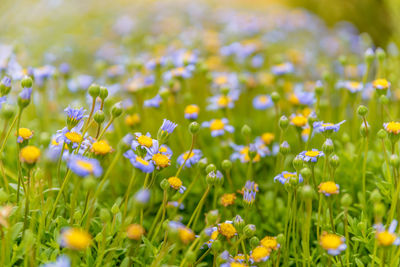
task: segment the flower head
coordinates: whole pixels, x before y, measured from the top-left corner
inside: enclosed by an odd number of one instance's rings
[[[19,96],[22,100],[29,101],[31,99],[32,89],[33,88],[24,88],[19,95]]]
[[[69,267],[71,266],[71,262],[69,258],[67,256],[63,255],[59,256],[58,256],[55,262],[53,262],[41,265],[41,267]]]
[[[303,179],[300,173],[298,178],[296,172],[291,172],[283,171],[283,172],[274,177],[274,181],[278,180],[281,184],[289,183],[291,179],[298,179],[299,184],[300,183],[304,180]]]
[[[297,127],[302,127],[306,126],[307,122],[307,118],[301,114],[292,114],[290,118],[290,123],[293,125]]]
[[[261,245],[268,249],[275,250],[277,250],[280,246],[281,245],[277,242],[277,238],[275,237],[269,236],[265,236],[260,242]]]
[[[340,127],[340,125],[344,123],[346,121],[344,120],[336,124],[330,123],[324,123],[323,121],[315,122],[313,123],[313,127],[316,132],[321,132],[319,133],[328,132],[335,132],[339,131]]]
[[[339,194],[339,185],[335,183],[332,181],[326,181],[328,182],[323,182],[318,186],[319,190],[319,192],[324,194],[327,196],[329,196],[333,194]]]
[[[182,185],[182,181],[177,177],[173,176],[173,177],[168,178],[168,182],[170,185],[170,187],[176,190],[180,190],[179,191],[182,195],[186,189],[187,188]]]
[[[285,62],[280,64],[279,64],[272,67],[271,71],[274,75],[279,76],[291,73],[295,70],[294,69],[293,64],[289,62]]]
[[[230,239],[236,235],[237,235],[237,231],[233,225],[234,224],[230,221],[225,221],[225,222],[218,224],[218,232],[222,235],[229,239]]]
[[[191,151],[187,151],[179,156],[177,160],[177,163],[180,165],[185,164],[183,167],[183,168],[188,167],[190,167],[197,163],[202,157],[203,155],[200,149],[194,149],[190,152]]]
[[[303,159],[303,161],[308,162],[317,162],[319,157],[323,157],[324,155],[325,154],[321,151],[316,150],[318,149],[311,149],[313,150],[305,151],[302,152],[298,155],[301,156]]]
[[[268,95],[257,95],[253,100],[253,106],[255,109],[264,110],[272,106],[273,106],[273,102],[270,96]]]
[[[61,230],[60,246],[65,247],[75,250],[84,250],[88,248],[91,244],[92,242],[92,238],[90,234],[84,230],[79,228],[65,228]]]
[[[391,86],[390,82],[385,79],[377,79],[372,82],[372,85],[374,89],[383,90],[387,90]]]
[[[87,158],[83,156],[79,155],[71,155],[68,159],[67,164],[68,166],[74,173],[83,178],[88,176],[91,175],[98,177],[102,174],[102,168],[98,160],[90,158]]]
[[[140,240],[143,235],[144,235],[145,231],[145,230],[142,225],[138,224],[132,224],[128,226],[127,231],[127,236],[129,239],[136,240]]]
[[[400,239],[396,233],[395,232],[398,223],[397,220],[393,220],[390,225],[387,231],[381,222],[380,224],[374,226],[376,230],[376,238],[378,242],[379,245],[387,247],[388,246],[392,245],[396,245],[396,246],[400,245]]]
[[[192,104],[187,106],[186,106],[184,111],[184,115],[186,119],[196,120],[198,117],[198,116],[200,109],[197,105]]]
[[[74,109],[70,107],[68,107],[63,111],[66,113],[67,119],[67,124],[70,129],[76,126],[85,116],[84,114],[87,111],[82,108],[78,109]]]
[[[202,127],[204,127],[209,128],[211,132],[211,136],[216,137],[216,136],[220,136],[225,134],[225,131],[232,133],[234,130],[233,126],[229,125],[228,124],[228,120],[225,118],[221,119],[215,119],[208,122],[204,122],[202,123]]]
[[[171,134],[177,126],[178,125],[166,119],[165,120],[164,118],[163,123],[160,129],[160,130],[169,133],[167,134]]]
[[[236,197],[235,193],[226,193],[221,196],[221,204],[225,207],[229,206],[234,204]]]
[[[130,160],[131,164],[136,168],[140,169],[142,172],[146,173],[150,173],[154,171],[154,165],[150,160],[142,158],[142,157],[135,154],[133,150],[129,150],[124,153],[124,157],[125,157]]]
[[[31,139],[33,136],[33,131],[27,128],[19,128],[18,130],[17,139],[18,143],[22,143],[23,141]]]
[[[20,160],[28,164],[33,164],[37,162],[41,154],[41,153],[40,149],[35,146],[27,146],[23,148],[22,148],[20,152]]]
[[[269,258],[271,250],[263,246],[257,246],[251,251],[250,256],[250,260],[252,263],[265,262]]]
[[[400,122],[396,122],[392,121],[392,122],[385,123],[383,124],[384,128],[388,133],[397,135],[398,134],[400,133]]]
[[[111,146],[109,145],[107,141],[103,140],[98,140],[100,141],[97,141],[92,144],[91,151],[92,152],[96,155],[105,155],[111,153],[113,150]]]
[[[344,251],[347,247],[345,243],[345,238],[337,235],[336,234],[332,234],[325,232],[323,232],[320,238],[319,242],[322,248],[326,250],[330,255],[335,256],[339,255],[342,251]]]

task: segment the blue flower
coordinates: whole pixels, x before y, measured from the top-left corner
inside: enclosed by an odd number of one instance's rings
[[[102,173],[102,168],[98,160],[90,158],[87,158],[83,156],[79,155],[72,155],[68,158],[67,162],[68,168],[69,168],[76,174],[84,178],[90,175],[94,175],[95,177],[99,177]]]
[[[31,99],[32,89],[33,88],[25,88],[20,92],[19,97],[24,100],[29,100]]]
[[[161,103],[162,103],[162,99],[160,95],[157,94],[154,98],[147,100],[144,101],[143,106],[146,107],[152,107],[159,108]]]
[[[276,65],[271,68],[271,71],[273,74],[278,76],[287,74],[292,73],[294,72],[294,68],[292,63],[288,62],[284,62],[286,63],[283,63]]]
[[[253,100],[253,105],[255,109],[264,110],[272,106],[273,106],[273,102],[270,96],[268,95],[257,95]]]
[[[215,119],[208,122],[204,122],[202,123],[202,127],[209,128],[211,131],[211,136],[215,137],[218,136],[224,135],[225,131],[232,133],[234,130],[233,126],[229,125],[228,124],[228,119],[224,118],[222,119]]]
[[[326,132],[335,132],[339,131],[340,127],[340,125],[344,123],[346,121],[344,120],[336,124],[330,123],[324,123],[323,121],[315,122],[313,124],[314,131],[317,132],[321,133]]]
[[[299,154],[303,159],[303,161],[308,162],[317,162],[318,158],[324,156],[324,153],[321,151],[316,150],[318,149],[313,149],[309,151],[304,151]]]
[[[166,119],[165,120],[164,118],[163,123],[160,129],[160,130],[169,133],[167,134],[171,134],[178,125]]]
[[[146,173],[150,173],[154,171],[154,166],[152,162],[150,160],[146,159],[143,158],[135,154],[132,150],[128,150],[123,154],[124,156],[125,157],[130,160],[131,164],[136,168],[140,169],[142,172]]]
[[[339,88],[343,88],[347,90],[352,93],[356,93],[362,90],[363,90],[363,84],[361,82],[353,81],[339,81],[336,86]]]
[[[234,101],[238,100],[239,96],[239,91],[237,90],[230,90],[228,94],[227,95],[223,94],[219,94],[208,98],[209,105],[207,106],[207,110],[211,110],[226,109],[226,108],[231,109],[234,107]]]
[[[69,267],[71,266],[71,262],[69,258],[67,256],[63,255],[60,256],[56,258],[58,259],[54,262],[41,265],[41,267]]]
[[[81,119],[85,117],[84,115],[86,111],[82,108],[78,109],[74,109],[70,107],[68,107],[63,111],[66,113],[67,117],[67,123],[69,127],[70,128],[71,128],[75,126],[79,123]]]
[[[11,87],[11,78],[7,77],[9,76],[4,76],[1,81],[0,83],[6,87],[8,88]]]
[[[134,196],[135,201],[141,204],[147,204],[150,198],[150,191],[147,189],[142,189],[138,191],[137,191],[135,195]]]
[[[188,167],[190,167],[195,164],[201,159],[202,155],[202,154],[201,150],[197,149],[193,149],[189,155],[189,152],[191,151],[187,151],[179,156],[177,159],[177,163],[180,165],[184,164],[184,162],[185,162],[185,166],[183,166],[183,168]],[[186,163],[185,161],[186,160]]]
[[[290,172],[284,171],[273,178],[276,183],[277,179],[280,183],[284,184],[290,182],[290,180],[293,176],[294,177],[297,179],[297,174],[294,172]],[[299,183],[303,182],[303,178],[302,178],[301,174],[299,174],[298,181]]]

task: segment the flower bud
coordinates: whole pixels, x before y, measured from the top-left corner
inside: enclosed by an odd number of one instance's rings
[[[307,167],[303,168],[300,172],[300,173],[303,178],[304,179],[306,180],[311,177],[312,173],[310,169]]]
[[[382,198],[382,197],[378,189],[374,189],[371,193],[370,196],[370,200],[374,203],[380,202]]]
[[[216,171],[217,168],[216,167],[214,164],[209,164],[206,168],[206,173],[210,173],[211,172]]]
[[[167,179],[163,179],[160,183],[160,187],[164,190],[168,190],[170,187],[170,185]]]
[[[341,199],[341,205],[345,208],[351,207],[350,206],[352,203],[352,198],[350,194],[347,193],[343,195]]]
[[[8,104],[4,104],[3,107],[2,111],[2,115],[4,118],[4,119],[8,120],[12,118],[15,114],[15,110],[13,106]]]
[[[387,105],[389,102],[389,100],[387,96],[385,95],[381,95],[379,98],[379,102],[383,105]]]
[[[378,47],[375,52],[376,55],[378,60],[381,61],[385,60],[386,56],[386,53],[382,48]]]
[[[315,93],[317,96],[321,96],[323,93],[324,89],[323,85],[321,81],[317,81],[315,87]]]
[[[309,185],[304,185],[301,190],[301,195],[304,200],[311,200],[313,197],[314,193],[314,189]]]
[[[1,96],[5,96],[6,95],[10,92],[11,88],[11,79],[9,77],[5,76],[5,78],[4,76],[0,83],[0,92]]]
[[[107,98],[108,94],[108,89],[106,87],[102,86],[100,86],[99,95],[100,99],[104,100],[103,101]]]
[[[113,215],[114,213],[114,215],[118,213],[119,213],[120,209],[119,211],[119,205],[120,204],[116,203],[112,206],[111,211]]]
[[[200,129],[200,127],[199,123],[195,122],[193,122],[189,124],[189,130],[191,134],[195,134],[198,133],[199,129]]]
[[[233,224],[235,228],[240,234],[245,226],[245,222],[240,215],[236,215],[234,219],[233,220]]]
[[[362,117],[366,116],[366,115],[368,112],[368,108],[366,106],[362,105],[360,105],[357,109],[357,114]]]
[[[364,56],[364,58],[366,62],[368,65],[372,64],[373,61],[375,56],[374,54],[374,50],[373,52],[372,48],[368,48],[365,53]]]
[[[123,109],[122,108],[122,104],[121,102],[117,102],[112,108],[111,113],[112,113],[112,117],[115,118],[119,117],[122,113]]]
[[[284,141],[280,146],[279,151],[284,155],[288,154],[290,151],[290,146],[287,141]]]
[[[378,138],[383,139],[385,139],[387,136],[387,134],[385,130],[381,129],[380,129],[377,134]]]
[[[279,121],[279,125],[281,129],[282,130],[284,130],[282,131],[286,130],[289,124],[289,121],[287,117],[283,115],[283,116],[280,117]]]
[[[93,117],[95,122],[99,124],[103,123],[105,119],[105,115],[103,111],[101,110],[97,110]]]
[[[217,221],[219,217],[219,211],[217,210],[212,210],[207,213],[206,218],[207,225],[214,225]]]
[[[279,245],[280,244],[284,244],[285,240],[285,236],[281,233],[282,234],[278,234],[276,239]]]
[[[384,204],[380,202],[376,203],[375,202],[373,209],[375,217],[376,215],[378,218],[382,218],[385,214],[386,212],[386,208]]]
[[[90,176],[87,178],[83,179],[83,187],[85,190],[86,191],[93,190],[97,185],[98,184],[95,178],[91,176]]]
[[[274,103],[277,104],[275,103],[279,102],[280,98],[280,96],[278,92],[272,92],[271,94],[271,98]]]
[[[329,163],[332,168],[335,169],[340,165],[340,161],[339,157],[335,154],[332,154],[329,158]]]
[[[394,167],[394,168],[398,168],[399,166],[400,161],[398,155],[394,154],[392,156],[391,154],[390,161],[390,165]]]
[[[324,143],[322,147],[323,152],[327,155],[329,155],[333,152],[334,148],[334,146],[332,140],[329,138],[327,138]]]
[[[339,60],[340,64],[344,66],[347,64],[347,57],[345,55],[341,55],[338,60]]]
[[[164,100],[168,99],[168,98],[170,95],[170,90],[168,88],[164,87],[160,89],[158,94],[159,94],[162,99]]]
[[[26,76],[22,78],[21,82],[21,86],[24,88],[31,88],[33,84],[33,81],[31,77],[27,76]]]
[[[198,163],[197,163],[200,169],[204,169],[207,165],[208,161],[207,158],[203,158],[201,159],[200,159]]]
[[[109,221],[110,221],[111,216],[109,210],[104,208],[103,207],[100,211],[100,218],[103,223],[105,223]]]
[[[253,236],[250,240],[250,245],[252,249],[253,249],[258,246],[259,246],[260,242],[259,238],[257,236]]]
[[[88,89],[88,92],[91,97],[94,98],[98,97],[100,92],[100,86],[96,84],[91,84]]]
[[[249,224],[244,227],[243,232],[247,238],[250,238],[255,235],[256,231],[256,226],[252,224]]]
[[[222,248],[222,244],[220,240],[216,239],[218,240],[214,240],[212,243],[211,248],[213,252],[213,253],[217,254],[221,249]]]
[[[369,133],[370,130],[370,127],[368,123],[367,124],[367,128],[365,127],[365,123],[361,123],[360,128],[360,134],[362,137],[366,137],[367,135],[367,129]]]
[[[300,171],[304,164],[303,160],[301,156],[297,155],[293,160],[293,163],[292,161],[294,168],[298,171]]]
[[[222,161],[221,166],[223,170],[228,171],[232,168],[232,162],[230,160],[226,159]]]
[[[245,124],[242,128],[241,131],[242,135],[245,137],[250,137],[251,132],[251,128],[249,126]]]

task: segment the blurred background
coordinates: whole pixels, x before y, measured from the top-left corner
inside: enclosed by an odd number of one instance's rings
[[[135,19],[138,10],[142,10],[160,8],[165,2],[169,2],[168,9],[172,6],[193,5],[198,1],[173,0],[163,1],[145,0],[16,0],[1,0],[0,33],[0,42],[13,45],[29,54],[29,59],[33,58],[42,61],[51,54],[60,53],[60,49],[65,53],[78,53],[77,57],[85,59],[91,51],[96,51],[104,44],[105,36],[112,40],[115,30],[116,22],[122,24],[128,29],[140,30],[139,25]],[[400,0],[259,0],[221,0],[217,1],[203,0],[216,10],[221,7],[232,7],[237,9],[261,12],[266,7],[280,5],[287,7],[303,8],[312,12],[320,17],[330,27],[334,27],[338,22],[345,21],[351,22],[359,31],[368,33],[376,46],[386,47],[388,43],[393,41],[397,43],[400,35],[399,27],[396,23],[400,17]],[[124,16],[130,16],[133,20],[124,20]]]

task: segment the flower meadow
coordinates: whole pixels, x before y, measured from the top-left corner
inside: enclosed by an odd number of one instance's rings
[[[180,5],[173,1],[140,6],[129,14],[119,14],[113,22],[110,33],[101,36],[101,45],[94,49],[81,50],[74,46],[66,53],[61,49],[52,56],[36,55],[9,43],[0,43],[0,266],[40,266],[44,267],[109,266],[400,266],[400,243],[398,221],[400,217],[400,169],[399,148],[400,126],[399,51],[393,42],[386,48],[376,47],[367,34],[361,34],[348,22],[329,28],[316,16],[304,10],[274,6],[259,11],[224,7],[217,8],[203,2]],[[81,65],[76,63],[81,56],[92,60]]]

